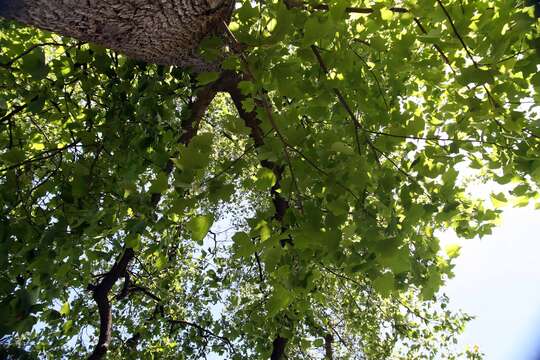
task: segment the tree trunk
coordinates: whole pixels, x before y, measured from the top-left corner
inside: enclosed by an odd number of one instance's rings
[[[271,355],[270,360],[282,360],[284,359],[286,344],[287,346],[288,339],[282,337],[278,335],[274,340],[273,343],[273,350]]]
[[[333,360],[333,346],[332,348],[333,337],[331,333],[327,333],[325,336],[324,340],[325,342],[325,360]]]
[[[152,63],[190,67],[197,71],[202,71],[212,68],[213,64],[208,64],[196,55],[196,49],[203,37],[223,27],[219,26],[230,17],[234,4],[234,0],[0,0],[0,16],[78,39],[97,44],[124,54],[130,57]]]

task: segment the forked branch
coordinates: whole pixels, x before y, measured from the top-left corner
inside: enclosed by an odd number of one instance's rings
[[[89,359],[94,360],[103,358],[107,352],[111,341],[112,323],[112,307],[109,297],[109,293],[116,282],[121,278],[126,278],[126,291],[129,286],[129,275],[127,271],[128,265],[135,256],[134,248],[126,248],[123,254],[116,262],[110,270],[102,276],[100,282],[95,285],[89,285],[88,289],[92,291],[93,297],[98,307],[100,319],[100,333],[97,345],[94,350]],[[206,86],[200,90],[196,99],[188,106],[187,113],[182,122],[182,134],[180,135],[179,142],[184,145],[188,145],[197,132],[201,119],[219,90],[224,77],[220,77],[217,81]],[[150,204],[152,208],[156,208],[161,199],[161,193],[155,193],[151,195]],[[173,163],[170,159],[166,167],[167,174],[171,173],[174,167]]]
[[[103,358],[107,352],[110,344],[112,331],[112,307],[109,298],[109,293],[115,283],[127,273],[127,268],[135,254],[133,249],[127,248],[119,259],[115,263],[111,269],[102,277],[100,282],[96,285],[89,285],[88,290],[92,291],[93,298],[97,304],[100,318],[100,330],[98,342],[92,354],[90,355],[89,360],[95,360]]]

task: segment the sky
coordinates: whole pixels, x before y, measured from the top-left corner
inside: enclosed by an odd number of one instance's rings
[[[451,308],[476,316],[467,326],[464,333],[459,337],[458,348],[464,349],[468,345],[478,345],[486,360],[540,360],[540,211],[531,206],[523,208],[504,207],[500,224],[493,230],[493,234],[480,239],[460,239],[450,230],[439,235],[442,247],[449,244],[459,244],[461,248],[460,255],[455,261],[454,278],[450,279],[442,290],[449,296]],[[500,189],[492,184],[477,185],[475,192],[488,201],[489,194]],[[222,227],[227,228],[228,222],[224,222]],[[221,359],[216,356],[212,356],[208,359]]]
[[[468,324],[465,331],[459,339],[459,345],[462,349],[467,345],[477,344],[485,355],[485,360],[540,360],[540,211],[530,206],[526,208],[504,208],[502,223],[494,230],[492,235],[479,239],[461,240],[449,231],[441,235],[443,243],[459,243],[462,247],[460,255],[455,262],[454,272],[456,276],[448,282],[443,291],[447,293],[454,309],[459,309],[477,317]]]
[[[460,239],[450,230],[439,234],[442,249],[449,244],[457,244],[461,246],[460,256],[455,260],[454,276],[441,291],[449,295],[451,308],[455,310],[461,310],[476,317],[467,326],[463,334],[459,338],[458,348],[463,349],[468,345],[478,345],[486,360],[540,360],[540,210],[535,210],[533,204],[524,208],[514,208],[510,206],[502,208],[501,223],[494,228],[492,235],[473,239]],[[469,195],[484,200],[487,207],[491,206],[490,193],[507,190],[510,188],[492,183],[473,182],[468,188]],[[216,223],[213,230],[220,233],[219,238],[230,238],[230,219]],[[473,175],[470,171],[460,169],[465,175]],[[221,358],[212,355],[209,359],[216,360]]]

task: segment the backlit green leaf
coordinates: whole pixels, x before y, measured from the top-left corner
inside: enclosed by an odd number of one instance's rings
[[[192,239],[202,245],[203,240],[207,234],[211,227],[214,220],[212,215],[202,215],[192,218],[188,224],[188,229],[191,231]]]

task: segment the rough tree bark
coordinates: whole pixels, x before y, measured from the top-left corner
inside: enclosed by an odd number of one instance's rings
[[[0,16],[85,41],[98,44],[126,55],[130,57],[152,63],[190,67],[197,71],[202,71],[212,68],[213,64],[208,64],[196,55],[196,49],[203,37],[222,28],[221,23],[229,19],[234,6],[234,0],[0,0]]]

